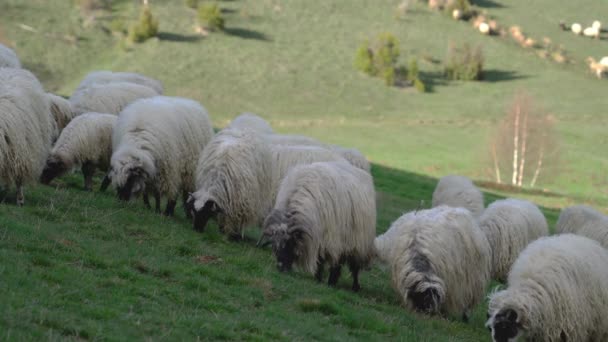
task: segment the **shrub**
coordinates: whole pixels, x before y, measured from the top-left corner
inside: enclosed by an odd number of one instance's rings
[[[459,10],[461,14],[461,18],[467,20],[470,18],[472,12],[472,8],[471,4],[469,0],[450,0],[452,1],[448,1],[447,5],[445,7],[445,13],[451,16],[453,15],[454,10]]]
[[[370,42],[366,41],[358,48],[355,60],[355,65],[356,69],[360,71],[369,75],[374,75],[373,58],[373,51],[369,47],[369,43]]]
[[[198,12],[198,17],[200,25],[209,30],[223,30],[224,28],[225,21],[222,15],[221,8],[217,4],[213,3],[207,3],[200,6]]]
[[[400,75],[399,68],[397,64],[399,53],[398,41],[391,33],[384,33],[379,35],[376,41],[372,44],[366,41],[358,48],[355,60],[355,67],[359,70],[371,76],[381,77],[387,85],[395,85],[397,78]]]
[[[149,7],[150,6],[144,6],[141,12],[138,22],[131,26],[129,32],[129,40],[137,43],[142,42],[158,34],[158,22],[153,16]]]
[[[451,43],[448,49],[448,53],[444,67],[445,75],[449,80],[463,80],[467,81],[474,80],[481,80],[483,75],[483,56],[481,48],[479,46],[472,48],[468,43],[459,48],[452,44]]]
[[[185,0],[185,2],[186,6],[193,9],[197,9],[198,7],[198,0]]]
[[[413,82],[414,87],[420,92],[422,93],[426,92],[426,87],[424,83],[418,78],[416,78]]]

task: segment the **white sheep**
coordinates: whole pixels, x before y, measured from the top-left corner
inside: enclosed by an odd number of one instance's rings
[[[33,74],[24,69],[6,68],[0,68],[0,120],[0,183],[8,187],[14,184],[17,189],[16,201],[19,206],[24,204],[23,186],[39,179],[50,149],[55,126],[51,117],[49,100],[40,83]]]
[[[345,161],[321,162],[293,167],[287,174],[281,183],[274,208],[265,221],[263,238],[267,238],[272,244],[280,272],[290,270],[294,262],[302,269],[316,275],[317,281],[322,281],[325,262],[330,266],[329,285],[335,286],[339,278],[342,264],[347,262],[353,278],[352,291],[360,290],[358,275],[360,269],[367,266],[373,254],[373,243],[375,235],[376,211],[374,184],[371,175]]]
[[[7,68],[21,68],[21,64],[19,59],[17,55],[13,50],[2,44],[0,44],[0,68],[6,67]]]
[[[173,215],[178,196],[182,195],[185,202],[188,193],[195,190],[195,174],[198,157],[213,136],[213,128],[206,110],[196,101],[174,97],[159,96],[150,98],[137,100],[122,111],[119,116],[114,129],[112,139],[113,153],[111,159],[111,169],[108,175],[121,200],[128,200],[142,192],[151,185],[160,195],[168,198],[165,215]]]
[[[467,321],[471,309],[484,298],[486,285],[490,282],[491,270],[491,252],[490,247],[483,233],[478,226],[470,211],[462,208],[454,208],[446,206],[441,206],[430,209],[407,213],[395,221],[386,233],[376,238],[374,242],[376,253],[381,259],[391,265],[393,286],[405,304],[411,309],[429,314],[461,316]]]
[[[95,84],[122,83],[132,83],[141,85],[153,89],[157,95],[162,95],[164,91],[162,83],[159,81],[137,73],[127,72],[113,72],[103,70],[105,71],[98,71],[92,72],[86,75],[77,88],[77,91],[87,88]]]
[[[50,153],[40,180],[44,184],[49,184],[53,179],[62,175],[80,165],[84,178],[84,188],[88,191],[92,190],[92,178],[96,169],[108,171],[112,152],[112,131],[117,119],[117,115],[97,113],[86,113],[77,117],[66,126]],[[108,185],[108,179],[105,177],[102,187],[102,192]]]
[[[440,179],[432,195],[432,206],[446,205],[454,207],[462,207],[471,211],[474,217],[479,217],[484,209],[484,202],[483,195],[470,179],[464,176],[452,175],[448,175]]]
[[[61,132],[73,118],[74,114],[72,110],[70,102],[62,97],[51,93],[47,93],[50,103],[50,108],[53,119],[56,122],[57,130],[53,140],[57,139],[61,133]]]
[[[273,129],[268,122],[256,114],[246,112],[241,114],[231,121],[231,123],[225,128],[230,129],[250,129],[262,134],[270,134],[274,133]]]
[[[193,213],[194,219],[193,223],[195,231],[203,231],[209,219],[220,214],[218,218],[220,228],[234,238],[242,236],[244,229],[253,225],[260,226],[272,207],[281,181],[292,166],[321,161],[345,160],[328,149],[312,146],[290,146],[269,144],[264,137],[250,130],[222,130],[202,153],[197,167],[196,186],[197,190],[188,201],[188,209]]]
[[[594,20],[592,24],[591,28],[592,27],[598,30],[598,31],[601,30],[601,22],[597,20],[595,20],[595,22]]]
[[[490,33],[490,26],[486,23],[484,22],[480,23],[478,30],[479,28],[480,33],[487,35],[491,34]]]
[[[491,330],[493,341],[515,341],[520,338],[526,341],[608,341],[608,263],[608,251],[596,242],[588,238],[569,234],[541,238],[532,243],[523,251],[514,264],[508,278],[508,288],[490,295],[487,326]]]
[[[587,37],[599,38],[600,29],[593,27],[588,27],[583,30],[583,35]]]
[[[158,95],[153,89],[148,87],[137,84],[125,82],[115,82],[104,84],[93,84],[85,88],[75,91],[69,99],[72,109],[75,115],[79,115],[88,112],[95,112],[113,114],[117,115],[126,107],[131,103],[139,99],[153,97]]]
[[[605,247],[608,248],[608,216],[605,215],[588,206],[582,205],[578,205],[562,209],[555,228],[555,232],[558,234],[571,233],[587,237],[597,241]]]
[[[571,31],[575,34],[580,35],[582,32],[582,25],[578,23],[573,23],[571,26]]]
[[[542,236],[548,235],[548,226],[544,215],[536,205],[528,201],[516,199],[506,199],[495,201],[487,207],[479,218],[479,226],[484,233],[490,245],[492,254],[492,278],[502,281],[506,280],[507,275],[513,263],[522,251],[528,244]]]

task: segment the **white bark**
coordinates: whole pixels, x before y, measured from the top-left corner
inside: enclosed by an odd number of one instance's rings
[[[539,175],[542,165],[543,158],[544,156],[544,152],[543,145],[541,145],[539,153],[538,161],[536,169],[532,180],[530,184],[530,187],[534,187]]]
[[[518,158],[519,142],[519,122],[520,112],[521,108],[518,102],[515,109],[514,130],[514,137],[513,162],[512,185],[517,185]]]
[[[498,163],[497,155],[496,150],[496,146],[495,142],[492,146],[492,150],[493,156],[494,166],[496,178],[496,182],[499,184],[501,184],[502,183],[501,179],[500,170]]]
[[[528,115],[527,110],[524,114],[523,122],[522,137],[522,144],[521,149],[520,162],[518,174],[518,179],[517,186],[521,187],[522,186],[524,170],[525,163],[526,157],[526,150],[527,136],[528,136],[527,127]]]

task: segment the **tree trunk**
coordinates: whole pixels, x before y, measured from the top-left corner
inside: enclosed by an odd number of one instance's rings
[[[519,122],[520,112],[521,108],[519,103],[517,103],[515,111],[514,130],[514,135],[513,142],[514,146],[513,151],[513,166],[512,181],[512,185],[517,185],[518,158],[519,140]]]
[[[527,110],[524,114],[523,122],[522,135],[522,142],[521,149],[520,162],[518,174],[518,179],[517,186],[521,187],[522,185],[523,179],[524,169],[526,158],[526,150],[527,136],[528,136],[527,127],[528,115]]]
[[[544,152],[543,145],[541,145],[539,153],[539,156],[537,166],[532,180],[530,184],[530,187],[534,187],[537,180],[542,166],[542,162],[544,157]]]
[[[497,155],[496,150],[496,146],[495,142],[492,146],[492,150],[494,165],[495,173],[496,177],[496,181],[499,185],[500,184],[502,183],[501,179],[500,170],[498,163]]]

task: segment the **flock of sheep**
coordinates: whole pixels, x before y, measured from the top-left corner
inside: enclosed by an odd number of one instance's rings
[[[294,265],[323,281],[325,264],[329,267],[328,285],[335,286],[345,263],[353,276],[352,291],[360,290],[358,274],[374,260],[390,265],[393,287],[407,308],[427,314],[468,319],[471,310],[482,301],[491,279],[508,283],[506,289],[491,293],[487,325],[494,341],[512,341],[520,337],[530,341],[608,341],[608,216],[582,205],[563,209],[556,227],[558,235],[550,237],[546,219],[535,203],[517,199],[496,200],[485,209],[483,195],[467,177],[449,175],[440,180],[433,194],[431,209],[411,211],[398,218],[383,235],[376,237],[376,196],[369,162],[358,150],[328,145],[307,137],[276,134],[268,122],[253,114],[243,113],[218,133],[214,133],[208,112],[195,100],[164,96],[162,83],[135,73],[100,71],[88,74],[68,100],[46,92],[33,74],[22,68],[14,52],[0,45],[0,178],[3,185],[17,187],[17,205],[24,205],[23,185],[39,181],[47,184],[57,177],[80,166],[86,190],[91,190],[95,170],[106,171],[101,188],[102,192],[111,184],[122,201],[141,195],[150,208],[149,194],[154,196],[156,212],[161,212],[161,198],[167,198],[165,215],[173,215],[179,196],[195,230],[202,232],[210,219],[216,220],[221,231],[238,240],[247,226],[263,227],[258,246],[271,245],[280,271],[289,271]]]

